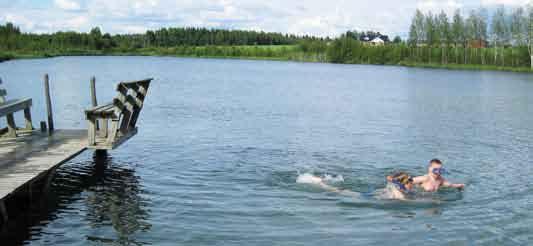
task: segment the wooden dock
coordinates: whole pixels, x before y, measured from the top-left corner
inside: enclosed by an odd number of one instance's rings
[[[34,129],[31,119],[32,99],[17,99],[5,100],[7,93],[5,89],[0,88],[0,118],[6,117],[8,127],[0,130],[0,224],[5,224],[12,213],[11,208],[21,206],[16,197],[21,195],[31,202],[33,195],[36,191],[35,187],[46,193],[56,168],[75,157],[88,148],[95,150],[97,155],[101,156],[125,142],[137,133],[136,123],[140,113],[152,79],[118,83],[116,90],[118,94],[110,103],[98,106],[96,100],[94,76],[91,80],[91,88],[92,108],[85,111],[89,126],[88,130],[54,130],[50,88],[48,75],[44,75],[44,87],[47,117],[47,123],[41,120],[40,131]],[[24,111],[25,127],[21,129],[16,126],[13,114]]]
[[[85,150],[87,145],[87,130],[56,130],[51,136],[46,132],[41,132],[35,131],[31,134],[14,138],[6,138],[0,139],[0,209],[3,209],[1,203],[6,198],[11,194],[15,193],[19,189],[45,176],[49,170],[53,170],[60,165],[76,156]]]

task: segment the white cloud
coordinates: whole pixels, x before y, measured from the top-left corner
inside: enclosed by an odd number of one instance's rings
[[[418,4],[418,8],[423,11],[437,11],[444,10],[445,12],[449,12],[452,10],[458,9],[463,7],[463,3],[459,2],[455,0],[444,0],[446,1],[438,0],[428,0],[424,1],[420,1]]]
[[[80,15],[67,20],[66,21],[66,26],[67,26],[74,30],[78,30],[82,28],[88,24],[89,20],[87,16],[81,15]]]
[[[71,0],[54,0],[54,4],[59,8],[63,10],[72,11],[80,10],[81,8],[79,3],[75,1]]]
[[[22,28],[24,29],[22,30],[30,30],[34,29],[35,25],[35,23],[28,18],[23,15],[15,14],[7,14],[2,17],[3,21],[8,22],[14,23]]]
[[[386,0],[371,2],[367,0],[305,0],[297,1],[275,0],[264,1],[254,0],[53,0],[54,8],[27,6],[28,2],[24,1],[0,8],[0,20],[11,21],[20,26],[23,31],[42,32],[51,32],[61,30],[89,31],[92,26],[100,26],[104,32],[119,33],[136,33],[163,27],[197,26],[223,28],[273,31],[277,32],[326,36],[334,36],[351,29],[362,30],[373,30],[392,35],[403,35],[407,33],[411,18],[417,8],[435,13],[442,10],[451,15],[456,8],[473,8],[485,5],[505,4],[511,6],[521,5],[532,0]]]
[[[523,6],[528,4],[529,3],[533,3],[531,0],[481,0],[481,4],[484,5],[498,5],[517,6]]]

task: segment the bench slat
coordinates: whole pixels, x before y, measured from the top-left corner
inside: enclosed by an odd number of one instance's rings
[[[107,117],[113,118],[116,117],[115,114],[115,110],[114,103],[109,103],[107,104],[95,107],[92,108],[85,111],[87,119],[94,116]]]
[[[112,112],[114,109],[113,110],[114,106],[111,102],[111,104],[105,105],[105,107],[100,108],[95,111],[95,112],[99,113],[104,112]]]
[[[110,104],[112,103],[107,103],[109,104],[106,104],[90,108],[91,109],[84,110],[87,112],[94,112],[104,107],[106,107]]]
[[[0,104],[0,117],[5,116],[12,113],[23,110],[32,106],[32,100],[31,98],[28,98],[24,99],[15,99],[9,100],[2,104]]]
[[[136,81],[120,82],[120,84],[123,84],[127,86],[132,84],[143,83],[149,83],[152,79],[153,81],[153,78],[149,78],[147,79]]]

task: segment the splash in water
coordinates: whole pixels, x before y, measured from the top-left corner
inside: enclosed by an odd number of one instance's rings
[[[305,173],[297,175],[296,183],[306,185],[308,185],[322,189],[329,192],[333,192],[354,198],[357,200],[352,202],[369,202],[369,198],[372,200],[400,200],[414,202],[418,204],[424,204],[428,203],[432,204],[458,200],[462,199],[462,192],[447,192],[445,191],[437,193],[431,193],[420,191],[412,194],[404,195],[399,194],[400,191],[391,183],[387,183],[385,187],[377,189],[369,193],[361,193],[336,187],[337,184],[345,181],[342,175],[335,175],[325,174],[321,176],[318,176],[311,173]]]
[[[332,175],[326,174],[321,177],[309,173],[299,174],[296,180],[296,183],[303,184],[309,184],[323,189],[332,192],[336,192],[345,195],[356,197],[360,197],[361,195],[360,193],[347,190],[340,189],[329,184],[333,183],[344,182],[344,178],[340,175]]]
[[[325,174],[321,176],[314,175],[310,173],[304,173],[298,175],[296,179],[296,183],[301,184],[305,184],[314,186],[330,192],[335,192],[344,195],[346,195],[358,198],[363,198],[361,193],[335,187],[334,184],[341,183],[345,181],[342,175],[335,175]],[[413,194],[407,196],[401,194],[399,190],[391,183],[387,183],[387,184],[384,188],[378,189],[372,192],[370,196],[376,199],[383,200],[409,200],[426,201],[429,199],[421,195],[416,196]],[[428,200],[434,200],[433,198]],[[363,197],[368,197],[367,195]]]

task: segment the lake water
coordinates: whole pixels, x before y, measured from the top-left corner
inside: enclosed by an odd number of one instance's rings
[[[98,102],[108,101],[115,95],[114,86],[119,81],[154,77],[140,120],[138,135],[118,149],[110,152],[107,160],[96,160],[90,150],[60,167],[53,181],[52,190],[41,206],[32,209],[2,236],[2,245],[25,242],[30,245],[275,245],[410,245],[414,244],[457,245],[524,245],[533,243],[533,164],[533,74],[438,70],[383,66],[345,65],[261,61],[143,57],[61,57],[49,59],[21,60],[0,63],[0,73],[10,97],[33,97],[34,121],[44,120],[42,78],[45,73],[50,73],[56,128],[86,128],[82,110],[89,106],[89,77],[96,75]],[[390,201],[377,199],[372,194],[385,186],[385,176],[399,169],[415,174],[424,174],[428,160],[440,157],[449,172],[446,176],[451,181],[467,183],[466,191],[445,190],[413,201]],[[329,185],[361,194],[356,197],[326,191],[315,186],[295,182],[303,174],[329,177]]]

